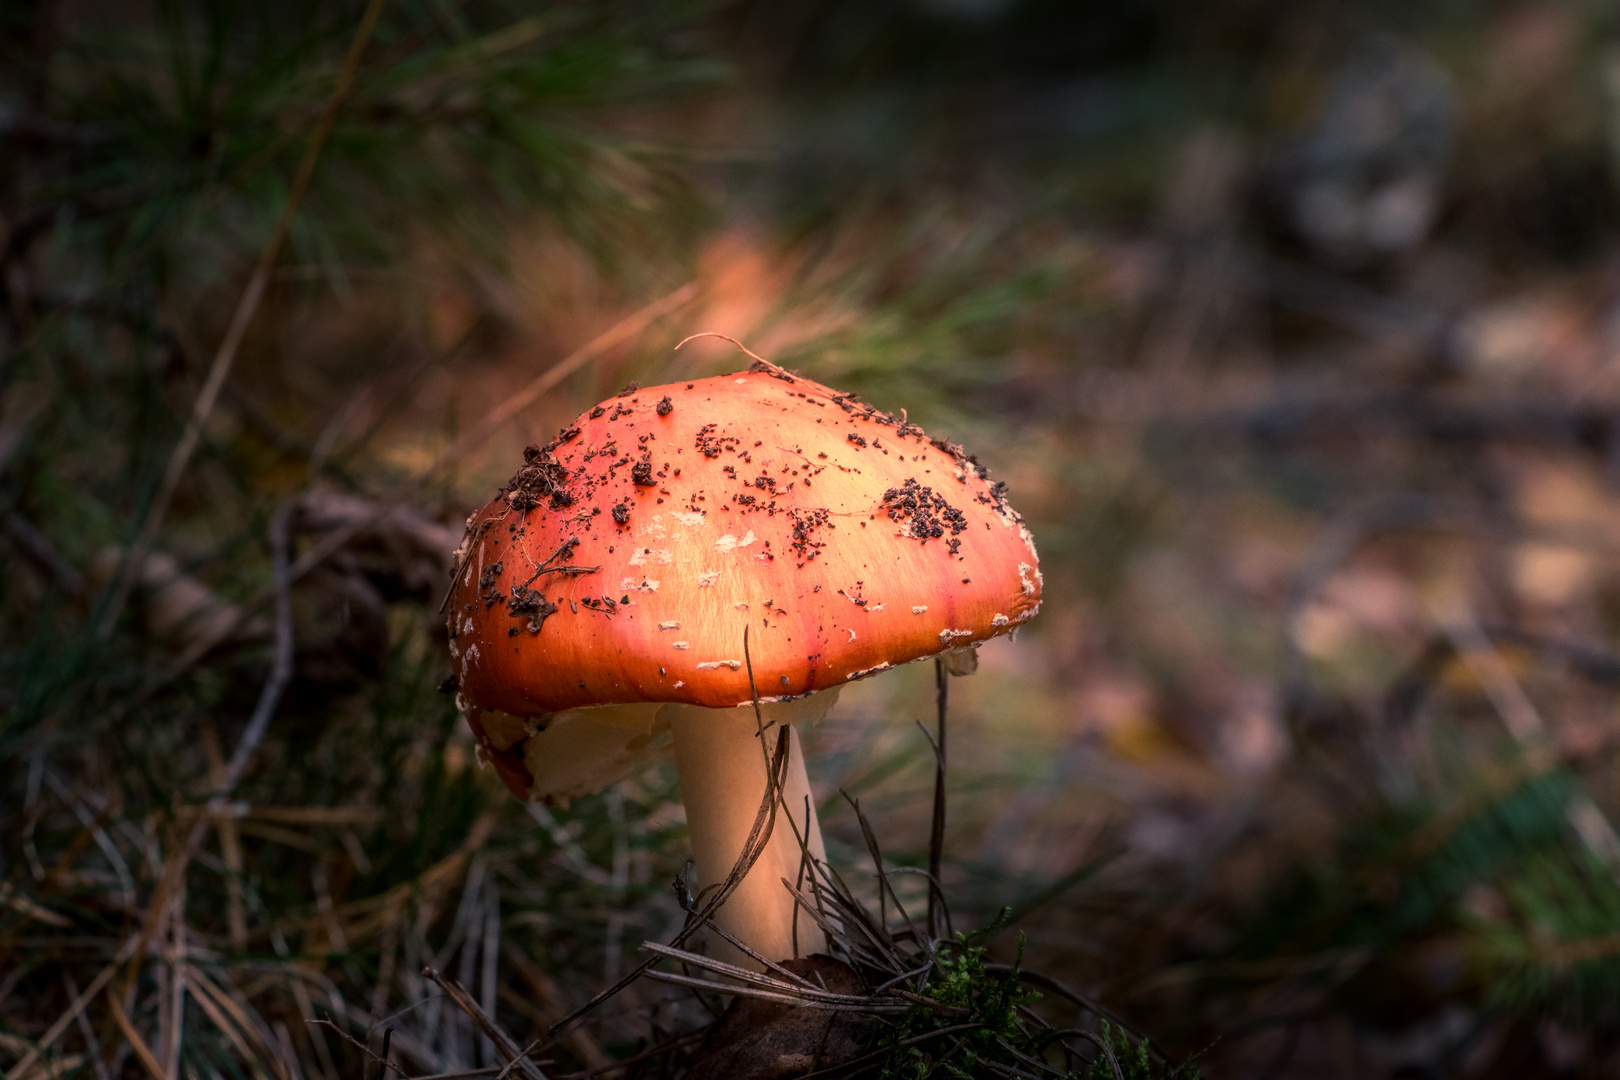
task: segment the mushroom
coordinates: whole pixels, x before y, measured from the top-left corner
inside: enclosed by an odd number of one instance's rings
[[[759,728],[820,719],[845,683],[943,652],[965,661],[976,644],[1014,629],[1036,614],[1042,583],[1032,538],[997,483],[961,448],[856,399],[761,361],[746,372],[622,393],[586,412],[549,444],[526,449],[524,465],[494,500],[469,518],[447,598],[450,644],[460,702],[484,756],[518,797],[550,804],[603,789],[651,756],[676,759],[699,886],[724,882],[743,848],[767,788],[767,756]],[[823,933],[780,882],[801,880],[804,853],[824,854],[796,731],[789,730],[789,755],[776,824],[763,855],[715,915],[718,925],[769,959],[787,959],[825,949]]]

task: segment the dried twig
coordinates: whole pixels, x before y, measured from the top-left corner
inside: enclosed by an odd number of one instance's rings
[[[185,1003],[187,995],[184,975],[187,953],[186,913],[187,882],[182,874],[172,895],[168,917],[170,944],[165,966],[168,983],[168,1012],[163,1018],[161,1046],[164,1058],[164,1072],[168,1080],[178,1080],[181,1042],[184,1036]]]
[[[289,584],[294,584],[369,529],[377,526],[398,510],[399,504],[450,465],[482,446],[511,418],[602,353],[634,339],[652,323],[689,303],[698,293],[696,282],[688,283],[627,316],[574,351],[496,407],[390,495],[388,500],[368,514],[358,516],[327,533],[295,559],[288,570]],[[222,620],[214,635],[197,641],[139,694],[142,701],[185,674],[236,628],[236,621]],[[237,618],[244,618],[273,595],[266,590],[252,596],[238,607]]]
[[[257,1057],[236,1024],[231,1021],[220,1008],[217,1002],[205,991],[190,995],[217,1029],[224,1034],[243,1061],[257,1065]],[[188,967],[179,968],[179,981],[188,982],[195,969]]]
[[[721,926],[711,920],[709,924],[709,929],[768,970],[773,972],[787,981],[814,988],[810,982],[776,962],[770,960]],[[653,947],[653,943],[644,943],[644,947]],[[664,946],[657,946],[654,951]]]
[[[643,977],[653,980],[729,996],[745,997],[802,1007],[839,1011],[853,1011],[877,1014],[906,1012],[910,1008],[907,1003],[876,1004],[866,999],[856,998],[846,1001],[827,1001],[799,994],[768,990],[719,982],[654,970],[648,970]]]
[[[228,994],[201,968],[195,965],[188,965],[185,972],[188,985],[196,991],[194,996],[206,1012],[210,1010],[209,1002],[222,1014],[231,1020],[242,1033],[258,1043],[271,1070],[283,1080],[293,1080],[274,1050],[273,1036],[256,1014],[245,1008]]]
[[[912,1005],[920,1005],[946,1016],[967,1016],[968,1012],[926,996],[888,987],[883,992],[859,995],[841,994],[811,987],[805,987],[697,954],[646,941],[643,948],[693,967],[711,971],[748,985],[742,987],[663,972],[649,971],[646,977],[654,980],[689,986],[728,995],[761,997],[766,1000],[781,1000],[805,1006],[874,1013],[904,1012]]]
[[[828,900],[848,918],[853,920],[869,944],[883,953],[884,961],[883,966],[894,971],[903,970],[906,958],[899,952],[894,936],[890,934],[883,918],[875,918],[858,899],[836,869],[823,862],[817,868],[827,887],[826,894]]]
[[[387,1056],[388,1042],[393,1029],[389,1028],[385,1039],[384,1054],[380,1055],[372,1051],[366,1044],[355,1038],[333,1021],[323,1018],[318,1018],[305,1021],[309,1026],[320,1026],[329,1028],[365,1056],[379,1064],[378,1080],[384,1080],[389,1068],[398,1073],[402,1080],[423,1080],[423,1078],[414,1078],[396,1063]],[[453,1073],[435,1074],[438,1080],[450,1077],[493,1075],[500,1070],[494,1069]]]
[[[2,518],[5,532],[27,557],[48,574],[63,591],[76,599],[81,599],[85,593],[83,577],[61,554],[47,536],[15,510],[5,512]]]
[[[75,1019],[86,1047],[87,1055],[93,1066],[97,1080],[111,1080],[111,1075],[104,1062],[102,1041],[96,1034],[82,1010]],[[79,997],[79,989],[70,972],[64,970],[62,974],[64,985],[72,999]]]
[[[261,303],[275,263],[289,233],[339,109],[347,97],[358,65],[380,16],[384,0],[369,0],[337,78],[332,92],[325,103],[295,175],[276,225],[242,296],[196,400],[180,440],[171,455],[158,490],[135,542],[128,549],[98,631],[104,638],[116,624],[134,583],[135,569],[142,566],[166,514],[170,502],[195,451],[235,361],[249,325]]]
[[[794,1080],[813,1080],[820,1077],[828,1077],[838,1074],[847,1074],[849,1070],[865,1065],[878,1063],[895,1049],[902,1049],[925,1043],[934,1039],[954,1035],[981,1028],[983,1024],[975,1022],[942,1028],[897,1042],[892,1048],[886,1048],[838,1065],[812,1072],[801,1074]]]
[[[705,1029],[700,1029],[668,1040],[656,1046],[610,1063],[594,1067],[583,1071],[561,1075],[557,1080],[584,1080],[617,1070],[672,1051],[706,1037],[709,1032]],[[418,1078],[418,1080],[433,1080],[433,1078]]]
[[[385,1029],[383,1043],[379,1058],[377,1075],[376,1080],[386,1080],[387,1073],[389,1068],[389,1058],[394,1030],[391,1026]]]
[[[424,967],[422,975],[439,986],[445,994],[478,1028],[495,1046],[497,1051],[509,1066],[513,1066],[528,1080],[547,1080],[545,1073],[527,1056],[528,1050],[521,1048],[501,1026],[487,1014],[456,980],[443,978],[433,967]]]
[[[1094,1033],[1084,1029],[1074,1028],[1048,1032],[1044,1037],[1052,1042],[1056,1042],[1067,1047],[1066,1038],[1083,1038],[1096,1045],[1109,1064],[1115,1080],[1125,1080],[1122,1068],[1113,1049],[1106,1040]]]
[[[1116,1013],[1101,1004],[1091,997],[1076,990],[1059,980],[1039,973],[1020,968],[1016,970],[1010,964],[986,963],[985,967],[987,971],[1016,975],[1018,981],[1041,989],[1068,1000],[1099,1017],[1105,1019],[1140,1040],[1144,1038],[1140,1032]]]
[[[1459,603],[1435,612],[1436,617],[1456,647],[1457,652],[1480,682],[1495,709],[1533,767],[1539,771],[1554,767],[1556,759],[1551,748],[1547,725],[1507,665],[1466,607]],[[1570,826],[1590,854],[1620,882],[1620,835],[1585,789],[1580,787],[1571,795],[1564,810]]]
[[[287,565],[290,542],[290,522],[296,501],[290,501],[278,509],[270,524],[273,568],[277,600],[276,650],[271,673],[235,752],[225,768],[222,785],[208,805],[209,812],[225,805],[225,799],[239,782],[268,727],[269,721],[291,676],[293,651],[292,618],[287,576]],[[183,889],[185,870],[207,830],[209,818],[205,816],[197,819],[184,843],[169,855],[149,906],[134,956],[139,956],[150,939],[161,932],[161,924],[175,893]],[[135,976],[138,965],[132,962],[125,978],[126,990]]]
[[[679,947],[709,920],[753,868],[766,848],[776,821],[780,790],[787,771],[791,728],[785,725],[779,727],[775,748],[767,757],[767,785],[756,818],[736,862],[720,887],[708,886],[699,897],[700,906],[689,912],[685,925],[670,943],[672,947]],[[548,1038],[616,995],[651,969],[662,958],[655,955],[552,1026],[547,1032]],[[748,634],[745,627],[744,640],[745,661],[749,657]],[[756,719],[760,717],[757,691],[754,695]]]
[[[292,674],[294,648],[289,565],[291,521],[299,502],[296,498],[281,505],[272,516],[269,525],[272,556],[272,585],[275,615],[273,658],[271,672],[235,751],[225,766],[219,787],[210,803],[210,810],[221,804],[241,779],[259,745]]]
[[[123,1003],[118,995],[108,995],[109,1010],[113,1019],[144,1068],[154,1080],[166,1080],[163,1067],[145,1040],[136,1029],[126,1013]]]
[[[653,322],[689,303],[697,294],[697,283],[688,283],[623,319],[579,348],[504,400],[413,476],[410,481],[393,495],[396,500],[417,489],[445,468],[483,445],[509,420],[597,356],[634,338]],[[330,534],[304,554],[293,566],[292,575],[295,581],[346,544],[367,527],[387,516],[389,509],[381,509],[371,520],[357,521]]]
[[[845,792],[841,792],[854,810],[879,879],[880,919],[882,923],[882,898],[885,892],[893,901],[897,912],[904,921],[913,940],[922,945],[927,953],[932,956],[934,951],[931,939],[925,939],[920,933],[902,903],[889,878],[877,839],[869,821],[856,800]]]
[[[139,948],[142,939],[140,934],[129,937],[112,959],[71,1003],[68,1008],[23,1055],[9,1072],[9,1076],[22,1076],[55,1042],[111,981],[120,967]]]
[[[769,365],[772,369],[780,371],[778,367],[752,351],[735,338],[725,334],[711,331],[693,333],[684,338],[673,347],[676,352],[691,341],[700,338],[715,338],[729,342],[746,355],[757,362]]]
[[[777,978],[698,954],[647,941],[642,944],[643,949],[685,964],[775,992],[822,1001],[858,1005],[871,1003],[872,999],[864,996],[831,993],[800,980],[790,981]],[[658,972],[649,972],[649,977],[657,976]]]
[[[942,936],[946,922],[939,886],[943,856],[946,814],[947,718],[948,676],[942,659],[936,657],[934,663],[935,671],[937,714],[937,738],[933,742],[936,764],[932,819],[931,824],[928,871],[930,879],[927,918],[930,935],[936,939]]]
[[[861,947],[858,943],[848,940],[841,932],[841,927],[829,916],[812,905],[811,900],[803,891],[785,878],[781,878],[782,883],[789,892],[797,898],[811,916],[828,936],[830,941],[842,939],[841,944],[853,955],[854,949],[860,949],[872,958],[870,962],[874,967],[887,967],[887,958],[882,958]],[[836,905],[844,898],[834,893],[832,900]]]

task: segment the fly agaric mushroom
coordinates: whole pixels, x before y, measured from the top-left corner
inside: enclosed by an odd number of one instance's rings
[[[552,803],[606,788],[642,760],[674,750],[700,884],[721,883],[741,853],[766,791],[767,774],[744,656],[744,629],[763,720],[768,726],[821,718],[845,683],[920,658],[963,650],[1027,622],[1038,609],[1042,583],[1032,538],[996,483],[960,448],[846,395],[761,361],[743,373],[625,392],[582,415],[549,444],[526,449],[524,465],[494,500],[469,518],[446,604],[459,699],[483,753],[519,798]],[[715,916],[720,926],[768,958],[785,959],[819,950],[825,937],[780,883],[801,878],[802,850],[821,858],[821,838],[796,734],[792,732],[777,825],[762,856]]]

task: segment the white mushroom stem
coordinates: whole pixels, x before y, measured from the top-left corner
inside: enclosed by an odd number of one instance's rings
[[[837,692],[824,692],[799,701],[766,704],[761,707],[767,727],[762,744],[753,708],[710,709],[694,706],[668,706],[663,714],[670,721],[697,878],[696,889],[724,883],[742,852],[763,801],[768,780],[766,754],[776,746],[777,725],[821,717],[831,705]],[[816,859],[824,859],[824,847],[797,732],[790,728],[786,774],[774,826],[761,857],[715,915],[718,925],[772,961],[827,951],[823,931],[781,883],[785,877],[809,893],[811,869],[803,857],[805,850]],[[722,940],[711,941],[712,953],[743,966],[760,967]]]

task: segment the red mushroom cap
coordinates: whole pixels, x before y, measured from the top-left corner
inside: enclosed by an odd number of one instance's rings
[[[546,447],[531,447],[511,484],[469,520],[448,602],[448,622],[460,691],[472,706],[525,716],[615,702],[683,702],[710,707],[734,706],[752,699],[742,643],[746,625],[757,692],[765,699],[801,695],[1009,631],[1035,615],[1042,583],[1032,537],[983,469],[959,448],[842,393],[764,363],[748,372],[627,392],[588,411]]]

